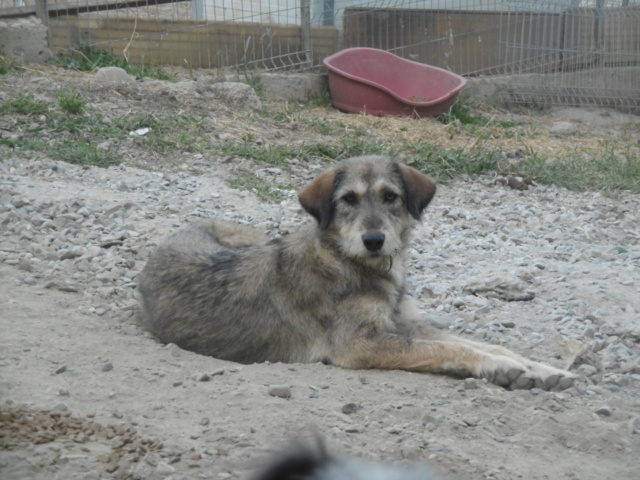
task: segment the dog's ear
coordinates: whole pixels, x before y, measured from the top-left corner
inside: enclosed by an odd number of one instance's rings
[[[436,182],[431,178],[425,175],[419,171],[413,168],[403,164],[399,164],[400,171],[404,186],[405,194],[405,200],[407,208],[412,217],[419,220],[422,212],[434,197],[436,190]]]
[[[332,169],[328,169],[321,174],[299,193],[299,200],[303,208],[317,220],[321,229],[326,229],[331,222],[335,208],[335,204],[333,198],[334,189],[336,178],[336,172]]]

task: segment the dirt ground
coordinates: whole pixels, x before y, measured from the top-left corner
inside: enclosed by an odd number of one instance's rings
[[[178,151],[163,157],[133,140],[106,144],[124,159],[124,165],[105,169],[77,166],[51,160],[43,153],[16,152],[0,144],[0,477],[6,479],[243,479],[275,452],[318,434],[336,454],[399,465],[428,464],[446,479],[553,480],[635,479],[640,469],[640,202],[637,195],[621,194],[615,198],[548,187],[516,192],[490,178],[458,180],[441,188],[416,235],[410,256],[411,285],[427,320],[466,336],[502,344],[527,356],[575,371],[580,377],[575,387],[563,392],[511,391],[483,382],[398,371],[349,371],[321,364],[237,364],[197,355],[156,341],[136,325],[135,277],[156,242],[198,217],[223,216],[263,228],[271,235],[284,235],[305,220],[292,190],[282,202],[263,203],[251,192],[230,188],[227,180],[254,171],[278,184],[300,187],[319,171],[293,161],[289,172],[246,161]],[[261,142],[290,142],[324,138],[295,122],[278,122],[204,98],[188,90],[166,94],[170,87],[152,83],[121,89],[91,86],[91,76],[54,69],[0,79],[0,101],[25,90],[53,101],[57,86],[73,84],[91,98],[91,106],[110,118],[132,111],[207,113],[211,138],[243,138],[248,132]],[[540,149],[559,150],[638,131],[638,117],[594,109],[557,109],[533,116],[517,115],[524,128],[546,132],[555,121],[573,121],[582,135],[566,137],[543,136]],[[496,296],[464,293],[469,278],[483,278],[493,271],[515,276],[536,292],[534,300],[511,302]],[[443,141],[467,141],[444,134],[439,124],[406,120],[403,127]],[[385,119],[362,119],[326,109],[321,114],[382,129]],[[0,124],[3,139],[20,133],[7,116]],[[515,151],[529,141],[526,136],[504,140],[505,151]],[[290,386],[290,399],[268,393],[273,385]],[[508,120],[517,117],[506,112],[494,112]]]

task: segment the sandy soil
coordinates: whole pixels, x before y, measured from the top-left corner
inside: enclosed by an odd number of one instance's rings
[[[161,345],[135,325],[135,278],[153,245],[170,232],[200,216],[220,215],[265,227],[273,235],[284,234],[305,219],[292,194],[280,204],[263,204],[250,192],[235,191],[225,182],[236,173],[265,166],[179,152],[164,161],[132,142],[119,146],[128,166],[105,169],[78,167],[0,147],[0,255],[0,476],[5,479],[198,479],[243,479],[268,456],[300,439],[319,434],[337,454],[402,465],[425,463],[437,469],[445,479],[637,479],[640,447],[640,270],[639,197],[623,194],[614,200],[595,193],[574,193],[548,186],[517,192],[490,179],[460,180],[441,188],[420,229],[411,256],[413,290],[428,319],[466,336],[503,344],[531,358],[570,368],[581,376],[576,387],[564,392],[508,391],[487,383],[397,371],[349,371],[320,364],[235,364],[183,351],[173,345]],[[510,302],[464,294],[466,280],[499,270],[517,274],[536,290],[535,301]],[[526,120],[542,130],[558,119],[577,122],[580,129],[605,138],[638,119],[610,112],[565,110]],[[112,114],[130,107],[158,112],[198,104],[146,95],[139,97],[101,89],[90,91],[95,107]],[[18,83],[51,97],[56,86],[72,80],[57,72]],[[290,173],[269,172],[298,187],[318,172],[298,165]],[[259,117],[237,114],[232,131],[258,129]],[[217,125],[231,125],[228,108],[216,105]],[[269,395],[272,385],[290,386],[291,399]],[[585,141],[581,139],[550,139],[549,144]],[[5,118],[2,135],[14,134]],[[344,406],[354,403],[362,407],[353,412]],[[3,90],[3,100],[18,92]],[[87,77],[75,79],[81,89]],[[284,129],[282,135],[304,135]]]

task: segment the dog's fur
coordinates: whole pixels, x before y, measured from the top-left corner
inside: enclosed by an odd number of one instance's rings
[[[277,456],[252,476],[250,480],[438,480],[443,479],[437,473],[423,466],[417,466],[410,468],[401,468],[386,464],[365,462],[357,459],[343,458],[329,454],[321,443],[316,449],[309,446],[299,446],[288,449],[283,453]]]
[[[250,228],[214,220],[200,222],[171,237],[153,253],[139,280],[142,322],[161,342],[172,343],[191,351],[241,363],[264,362],[323,362],[350,369],[399,369],[485,378],[509,388],[568,388],[574,375],[546,365],[531,362],[505,349],[431,331],[414,308],[412,298],[406,294],[404,258],[412,229],[436,192],[435,182],[415,169],[384,157],[367,156],[348,159],[323,172],[298,194],[301,206],[317,220],[294,234],[271,241]]]

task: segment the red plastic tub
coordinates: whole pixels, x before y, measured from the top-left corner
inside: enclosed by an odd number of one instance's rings
[[[439,68],[404,59],[384,50],[368,48],[348,48],[325,58],[323,62],[328,71],[329,85],[333,106],[345,112],[378,115],[388,115],[420,117],[432,117],[445,113],[453,104],[458,94],[466,86],[466,81],[463,77]]]

